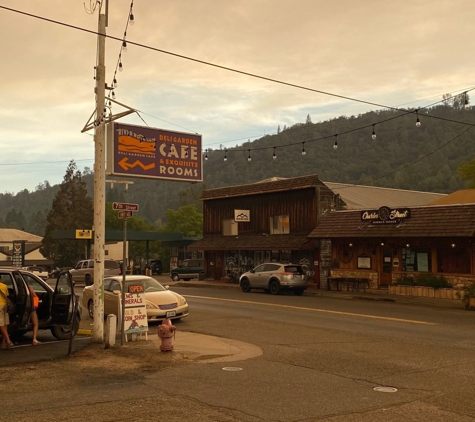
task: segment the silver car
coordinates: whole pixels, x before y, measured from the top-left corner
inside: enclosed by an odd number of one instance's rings
[[[277,263],[273,262],[259,265],[252,270],[242,274],[239,280],[240,286],[243,292],[249,292],[253,289],[261,289],[274,295],[278,294],[281,290],[292,290],[297,295],[302,295],[308,286],[307,280],[307,276],[301,265],[285,263]]]

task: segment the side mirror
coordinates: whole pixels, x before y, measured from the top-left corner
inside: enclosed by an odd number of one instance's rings
[[[169,285],[166,285],[164,286],[166,290],[169,290]]]

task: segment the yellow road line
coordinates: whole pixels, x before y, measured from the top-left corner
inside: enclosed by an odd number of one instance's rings
[[[347,312],[326,310],[322,309],[314,308],[301,307],[286,305],[274,304],[250,301],[246,301],[230,299],[226,299],[210,297],[200,296],[186,295],[182,295],[190,298],[196,298],[214,300],[227,302],[242,303],[257,305],[276,307],[307,311],[340,315],[347,316],[351,316],[364,318],[399,322],[423,325],[438,325],[437,323],[433,323],[422,321],[388,317],[377,316],[373,315],[362,314]]]

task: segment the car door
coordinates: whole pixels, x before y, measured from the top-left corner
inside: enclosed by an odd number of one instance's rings
[[[254,268],[253,273],[249,275],[249,277],[250,283],[252,287],[262,287],[260,288],[267,286],[267,280],[262,278],[262,274],[265,268],[265,263]]]
[[[113,279],[107,280],[107,278],[104,282],[104,311],[105,315],[114,314],[119,318],[119,294],[113,292],[120,292],[121,288],[120,284],[117,280]]]
[[[20,329],[24,329],[27,325],[32,309],[32,302],[30,299],[30,295],[26,283],[18,271],[14,271],[10,272],[1,272],[0,275],[2,282],[7,285],[10,298],[15,302],[15,311],[13,314],[9,314],[11,328]]]
[[[57,280],[52,299],[51,316],[53,325],[67,325],[71,323],[73,315],[76,310],[78,305],[76,296],[74,293],[73,282],[71,274],[67,271],[65,272],[61,272]]]

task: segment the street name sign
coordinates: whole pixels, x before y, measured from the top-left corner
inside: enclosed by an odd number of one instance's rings
[[[113,202],[113,204],[112,205],[114,210],[125,211],[138,211],[139,209],[139,205],[137,204],[123,203]]]
[[[131,211],[119,211],[118,214],[118,218],[121,219],[132,218],[133,216],[133,212]]]

